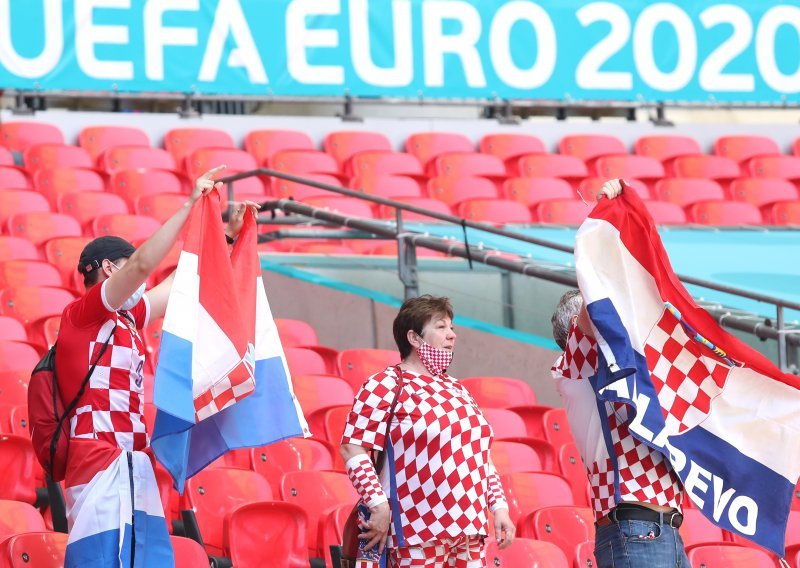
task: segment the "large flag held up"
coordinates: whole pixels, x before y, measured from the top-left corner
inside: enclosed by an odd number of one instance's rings
[[[591,382],[600,399],[628,404],[631,432],[643,442],[665,454],[680,477],[687,497],[715,524],[783,556],[784,539],[793,490],[800,474],[800,380],[777,369],[768,359],[721,329],[709,314],[698,307],[674,273],[651,217],[634,191],[627,190],[616,200],[602,200],[580,228],[576,238],[575,257],[578,282],[598,341],[599,355],[598,373]]]
[[[257,236],[254,216],[246,213],[244,225],[229,259],[220,213],[220,195],[213,189],[194,206],[178,265],[163,325],[159,360],[156,370],[154,396],[157,413],[151,445],[157,458],[171,474],[178,489],[182,491],[186,480],[229,450],[263,445],[294,436],[308,435],[307,424],[292,389],[288,368],[264,289],[256,246]]]

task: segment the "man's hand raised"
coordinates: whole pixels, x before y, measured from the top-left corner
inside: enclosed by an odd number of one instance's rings
[[[215,186],[219,190],[221,190],[222,186],[221,182],[215,182],[214,179],[217,174],[226,168],[224,164],[211,169],[203,174],[196,180],[195,185],[190,198],[190,203],[194,203],[202,196],[208,194]]]

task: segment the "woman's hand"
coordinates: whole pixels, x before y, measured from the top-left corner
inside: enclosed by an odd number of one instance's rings
[[[597,196],[598,201],[605,196],[609,199],[613,199],[619,196],[622,192],[622,185],[620,179],[612,179],[605,182]]]
[[[241,203],[233,202],[232,214],[227,224],[225,231],[226,235],[231,238],[235,238],[239,233],[244,223],[244,218],[245,212],[249,210],[253,215],[257,215],[260,207],[259,204],[251,201],[246,201]]]
[[[359,539],[368,541],[365,547],[368,550],[378,545],[378,552],[382,553],[385,547],[388,535],[388,531],[390,526],[390,518],[391,514],[388,502],[383,502],[370,509],[370,519],[359,525],[363,532],[359,533]]]
[[[214,181],[215,175],[226,168],[225,164],[211,169],[203,174],[196,180],[195,185],[190,197],[190,204],[194,204],[200,197],[207,194],[215,187],[220,191],[222,187],[222,183]]]
[[[493,512],[494,518],[495,537],[499,549],[502,550],[508,548],[513,542],[515,534],[515,527],[510,518],[508,509],[504,508],[498,508]]]

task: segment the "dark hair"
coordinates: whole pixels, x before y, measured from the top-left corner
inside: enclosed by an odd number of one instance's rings
[[[402,305],[393,323],[393,333],[400,355],[401,359],[405,359],[412,352],[412,347],[408,340],[407,334],[408,330],[412,330],[420,336],[424,326],[436,317],[444,317],[453,318],[453,309],[449,299],[445,297],[438,297],[430,295],[423,295],[418,297],[406,300]]]

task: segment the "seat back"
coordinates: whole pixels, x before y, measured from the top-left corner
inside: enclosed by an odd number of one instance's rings
[[[510,547],[500,550],[494,538],[486,538],[486,554],[487,565],[500,568],[571,568],[566,556],[557,546],[551,543],[524,538],[516,538]]]
[[[6,316],[0,316],[0,341],[19,341],[24,342],[28,339],[26,331],[23,325],[18,321],[12,317]]]
[[[310,206],[326,210],[343,215],[348,216],[370,219],[374,217],[373,207],[368,203],[357,198],[345,197],[318,196],[304,199],[304,203]]]
[[[178,171],[178,166],[172,154],[160,148],[132,146],[119,146],[110,149],[103,154],[103,166],[108,173],[112,174],[123,171],[141,169]]]
[[[688,557],[692,567],[705,568],[723,568],[736,567],[759,568],[774,568],[775,564],[768,553],[758,549],[742,546],[717,544],[715,545],[702,545],[694,547],[688,551]]]
[[[525,423],[521,417],[515,412],[509,409],[495,408],[482,408],[482,413],[491,426],[494,433],[494,439],[499,440],[505,438],[514,438],[527,437],[527,433]]]
[[[26,238],[12,236],[0,235],[0,260],[25,259],[38,260],[40,257],[35,245]]]
[[[57,268],[61,276],[63,282],[67,283],[71,282],[74,275],[77,271],[78,262],[82,251],[92,239],[85,237],[63,237],[49,240],[45,245],[44,250],[47,261],[52,265]]]
[[[280,566],[287,568],[307,568],[310,564],[307,544],[308,530],[308,520],[305,512],[299,505],[279,502],[262,502],[242,504],[231,512],[225,523],[225,550],[235,566],[268,566],[280,559]]]
[[[46,262],[30,260],[9,260],[7,261],[0,261],[0,288],[20,288],[28,286],[43,286],[62,287],[62,277],[58,270],[52,265]]]
[[[136,198],[134,208],[134,212],[138,215],[151,217],[162,223],[166,222],[170,218],[186,203],[187,199],[185,195],[176,193],[172,194],[164,193],[162,194],[143,194]]]
[[[130,242],[145,240],[151,236],[161,227],[161,223],[154,218],[140,215],[126,214],[104,214],[96,217],[92,222],[92,232],[95,238],[108,235],[115,235],[124,238]]]
[[[643,180],[651,180],[663,178],[665,174],[664,168],[661,162],[654,158],[645,156],[629,155],[610,155],[601,157],[597,160],[596,167],[597,175],[606,179],[619,178],[633,178]]]
[[[793,202],[774,203],[768,210],[767,216],[770,222],[777,225],[800,225],[800,201]]]
[[[559,449],[558,455],[559,468],[561,475],[569,482],[575,504],[579,506],[590,506],[589,497],[590,487],[586,470],[579,453],[577,447],[574,442],[562,445]]]
[[[314,144],[310,137],[304,132],[293,130],[266,129],[251,131],[245,136],[244,147],[250,154],[254,156],[259,166],[265,165],[275,153],[285,150],[315,150]]]
[[[252,155],[245,151],[232,148],[203,147],[194,150],[187,155],[185,159],[185,170],[189,178],[193,180],[200,176],[207,171],[219,165],[223,164],[227,166],[228,171],[249,171],[257,169],[259,166],[256,160]]]
[[[506,493],[511,519],[515,522],[521,519],[526,515],[542,507],[562,505],[573,506],[574,503],[570,486],[564,478],[556,474],[540,472],[523,472],[501,476],[502,483]]]
[[[306,413],[310,413],[318,409],[338,405],[352,405],[355,394],[351,385],[339,377],[327,375],[293,375],[292,380],[294,393],[298,399],[302,408]]]
[[[771,138],[763,136],[744,135],[721,136],[714,142],[714,154],[730,158],[740,163],[744,162],[756,156],[773,155],[780,155],[781,151],[776,142]]]
[[[549,542],[558,546],[567,558],[570,564],[573,565],[576,547],[582,542],[594,539],[594,516],[592,510],[586,507],[568,506],[553,506],[541,508],[519,521],[520,537],[534,538],[540,541]]]
[[[476,376],[463,378],[458,381],[466,388],[481,408],[507,408],[537,404],[535,393],[529,384],[519,379],[496,376]]]
[[[682,512],[683,514],[683,522],[679,530],[681,537],[686,548],[694,546],[703,543],[719,543],[725,540],[725,534],[723,530],[709,521],[701,511],[696,509],[684,508]]]
[[[150,142],[149,137],[143,130],[134,127],[112,126],[96,126],[92,127],[86,127],[81,130],[78,136],[78,144],[87,151],[95,162],[104,152],[113,147],[122,146],[150,147]]]
[[[545,429],[545,434],[548,441],[553,445],[556,450],[563,446],[574,442],[565,408],[554,408],[544,413],[543,418],[543,422]]]
[[[400,202],[431,212],[447,215],[453,215],[451,208],[445,203],[439,200],[425,197],[397,197],[393,200]],[[403,221],[414,221],[435,222],[438,221],[422,213],[403,211],[402,214]],[[396,209],[387,205],[382,205],[378,207],[378,218],[385,219],[396,219]]]
[[[589,175],[588,170],[584,162],[580,159],[573,156],[548,154],[535,154],[520,157],[517,167],[520,175],[527,177],[545,178],[550,177],[569,179],[582,179]]]
[[[8,166],[0,166],[0,187],[10,189],[29,189],[33,187],[33,185],[30,178],[26,172],[16,167]]]
[[[0,502],[0,540],[15,534],[27,532],[37,532],[46,530],[44,520],[39,512],[30,504],[12,500],[1,499]]]
[[[326,374],[327,370],[324,359],[321,355],[310,349],[298,347],[289,347],[284,349],[287,365],[292,376]]]
[[[27,532],[10,537],[3,546],[6,552],[6,565],[10,568],[60,568],[64,566],[65,555],[68,535],[63,533],[53,532]]]
[[[121,215],[129,215],[129,206],[122,197],[113,193],[99,192],[76,192],[62,195],[59,199],[58,210],[73,217],[84,227],[88,226],[97,216],[110,214]]]
[[[534,136],[525,134],[514,134],[498,133],[484,135],[479,142],[479,150],[483,153],[493,155],[504,161],[523,155],[528,154],[546,153],[546,149],[543,142],[538,138]]]
[[[504,161],[494,155],[468,152],[457,152],[453,153],[441,154],[433,160],[433,173],[438,176],[460,178],[478,176],[493,178],[503,178],[508,175]]]
[[[592,568],[598,565],[594,553],[594,546],[595,544],[594,539],[579,543],[576,547],[574,553],[574,568]]]
[[[679,156],[688,155],[702,154],[702,150],[698,142],[693,138],[687,136],[665,135],[656,135],[652,136],[644,136],[637,139],[634,145],[635,154],[651,157],[663,162],[673,159]]]
[[[470,220],[490,223],[498,225],[509,224],[530,224],[533,220],[530,210],[523,204],[515,201],[502,199],[467,199],[459,203],[455,208],[457,215]]]
[[[281,342],[284,347],[299,347],[319,344],[317,334],[313,327],[307,322],[302,320],[282,318],[275,318],[275,321]]]
[[[80,147],[74,146],[55,144],[37,144],[28,147],[23,154],[23,162],[26,170],[30,172],[34,172],[40,169],[66,168],[87,168],[91,169],[94,165],[91,157],[87,151]]]
[[[166,150],[172,155],[179,167],[183,165],[184,160],[193,150],[204,147],[235,148],[235,145],[230,135],[225,131],[217,129],[205,128],[180,128],[169,130],[164,136],[163,143]]]
[[[753,225],[759,225],[763,222],[761,214],[757,208],[749,203],[737,202],[706,202],[702,203],[696,203],[689,208],[688,217],[693,222],[705,225],[724,226]]]
[[[301,150],[286,150],[275,153],[272,157],[268,165],[274,170],[295,174],[316,173],[321,174],[338,175],[339,171],[338,165],[333,157],[323,152],[309,150],[305,151]]]
[[[67,215],[59,213],[33,212],[12,215],[8,220],[9,235],[25,238],[38,246],[53,238],[62,237],[78,237],[82,234],[80,225],[77,220]]]
[[[209,561],[205,551],[201,545],[192,539],[171,535],[170,539],[172,546],[175,563],[175,568],[194,568],[203,567],[207,565]]]
[[[339,353],[338,363],[342,377],[357,391],[369,377],[401,362],[398,352],[394,350],[378,349],[346,349]]]
[[[27,189],[0,189],[0,223],[5,223],[11,215],[21,213],[44,212],[50,212],[51,208],[49,203],[46,198],[42,195]]]
[[[391,143],[387,137],[379,132],[357,131],[335,131],[327,134],[323,141],[323,146],[325,151],[334,158],[341,168],[349,159],[359,152],[368,151],[391,151],[392,147]]]
[[[797,187],[792,183],[783,179],[745,178],[733,181],[730,186],[730,194],[735,200],[743,201],[760,208],[778,202],[790,202],[800,200]]]
[[[457,204],[466,200],[476,199],[481,198],[493,200],[498,198],[498,191],[494,183],[486,178],[478,177],[449,177],[442,176],[433,178],[428,181],[427,188],[428,195],[433,198],[443,201],[452,207]]]
[[[645,207],[656,225],[682,225],[687,223],[687,215],[681,207],[672,203],[658,202],[645,202]]]
[[[534,449],[527,445],[522,443],[499,440],[492,442],[491,453],[492,462],[500,475],[508,475],[513,473],[543,471],[540,457]]]
[[[31,145],[44,143],[53,144],[64,144],[64,137],[61,131],[57,126],[42,122],[26,121],[13,121],[0,123],[0,139],[2,139],[2,146],[14,152],[22,152]]]
[[[780,155],[778,156],[763,156],[755,157],[749,161],[748,168],[751,176],[758,178],[777,178],[791,180],[796,180],[800,179],[800,157]]]
[[[565,136],[559,141],[559,153],[576,157],[586,162],[602,156],[614,154],[627,154],[627,149],[624,144],[619,138],[609,135],[588,134],[586,135],[569,135]]]
[[[369,179],[379,175],[423,176],[423,168],[416,156],[402,152],[378,151],[365,151],[354,155],[348,163],[350,169],[346,167],[344,172],[352,177],[358,176],[364,179]]]
[[[686,178],[706,178],[723,181],[738,178],[740,175],[740,168],[736,161],[720,156],[698,155],[694,156],[682,156],[675,159],[673,166],[674,171],[677,177]]]
[[[326,196],[332,195],[331,192],[301,183],[282,179],[274,178],[271,181],[271,193],[276,197],[282,199],[293,198],[299,201],[303,201],[311,197]],[[341,183],[339,179],[328,174],[303,173],[302,177],[308,180],[331,185],[336,187],[340,187]]]
[[[65,307],[75,299],[74,294],[64,288],[27,286],[20,288],[5,288],[0,291],[0,314],[13,317],[26,325],[37,320],[47,317],[61,315]]]
[[[575,193],[570,184],[565,180],[557,178],[539,178],[519,177],[506,180],[503,185],[503,194],[505,198],[520,202],[530,207],[541,202],[555,199],[570,200],[575,199]]]
[[[3,435],[0,439],[0,471],[4,471],[3,482],[0,486],[0,499],[19,501],[30,504],[36,502],[35,481],[35,475],[36,457],[30,440],[19,436]]]
[[[539,203],[534,207],[535,217],[538,222],[547,224],[570,225],[576,226],[581,224],[586,218],[591,211],[591,207],[578,200],[552,200]]]
[[[462,134],[442,132],[423,132],[410,135],[407,139],[405,145],[406,151],[416,157],[424,169],[430,161],[442,154],[453,152],[474,152],[474,145],[471,140]]]
[[[686,207],[697,202],[712,201],[721,201],[725,200],[725,194],[721,185],[712,179],[692,178],[669,178],[657,182],[655,186],[655,192],[659,199],[682,207]]]
[[[279,494],[283,475],[288,472],[295,471],[320,471],[333,469],[333,449],[327,442],[320,439],[306,438],[290,438],[272,444],[251,450],[251,461],[253,469],[267,480],[272,488],[275,495]]]

